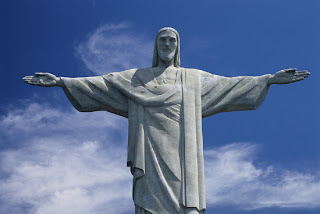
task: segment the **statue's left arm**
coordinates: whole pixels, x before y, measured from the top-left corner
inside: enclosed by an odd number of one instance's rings
[[[309,76],[310,74],[311,73],[305,70],[303,71],[297,71],[296,69],[292,68],[290,69],[286,69],[279,71],[273,75],[270,75],[270,77],[268,83],[269,85],[274,84],[286,84],[295,82],[303,80]]]
[[[249,110],[257,109],[263,102],[267,94],[271,84],[286,84],[302,80],[307,77],[310,73],[306,71],[297,71],[294,69],[285,69],[287,70],[282,70],[273,75],[269,74],[261,76],[251,77],[253,76],[226,77],[210,74],[204,71],[201,76],[201,91],[202,113],[203,117],[205,117],[222,112]]]

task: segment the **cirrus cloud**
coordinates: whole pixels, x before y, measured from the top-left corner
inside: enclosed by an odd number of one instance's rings
[[[208,204],[212,206],[219,205],[233,205],[243,209],[254,209],[274,207],[301,208],[320,208],[320,174],[311,174],[294,171],[290,171],[286,169],[277,168],[271,165],[264,167],[257,167],[254,163],[254,158],[257,152],[257,146],[251,143],[233,143],[222,147],[205,151],[207,200]]]
[[[127,124],[126,119],[105,112],[85,113],[80,113],[68,108],[63,110],[54,109],[48,105],[34,102],[9,111],[0,121],[1,135],[6,139],[13,140],[18,146],[0,150],[0,213],[34,213],[38,214],[65,213],[99,214],[104,213],[132,213],[134,208],[131,196],[131,175],[125,165],[126,161],[126,146],[127,132],[123,131]],[[242,209],[256,209],[272,207],[286,207],[315,208],[319,207],[320,193],[320,176],[316,174],[310,174],[282,169],[276,169],[271,165],[265,168],[256,166],[254,159],[258,147],[251,143],[234,143],[214,149],[205,150],[206,184],[208,211],[212,207],[227,205],[232,205]]]
[[[131,24],[123,22],[118,24],[106,24],[101,26],[88,36],[87,40],[82,42],[76,46],[76,55],[83,61],[87,68],[97,74],[101,75],[106,73],[119,71],[127,69],[142,67],[150,67],[152,62],[153,44],[153,40],[143,35],[142,32],[137,33],[133,30]]]
[[[48,104],[31,103],[25,106],[11,110],[0,120],[1,134],[8,141],[2,143],[13,143],[17,145],[0,151],[0,213],[34,213],[38,214],[59,213],[123,213],[133,209],[131,197],[131,175],[126,166],[126,131],[122,130],[127,124],[126,119],[103,112],[99,112],[88,114],[69,109],[59,110],[51,108]],[[117,134],[117,141],[113,140]]]

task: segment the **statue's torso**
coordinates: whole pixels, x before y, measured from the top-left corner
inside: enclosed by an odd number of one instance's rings
[[[154,77],[145,83],[148,90],[156,95],[159,95],[169,90],[174,90],[173,94],[175,101],[167,105],[155,107],[143,106],[143,121],[139,122],[145,125],[143,131],[144,139],[145,169],[145,175],[135,180],[134,196],[136,204],[150,211],[155,211],[155,213],[179,213],[181,208],[182,200],[182,193],[181,189],[183,188],[182,175],[183,171],[181,162],[182,158],[181,123],[182,123],[181,112],[182,93],[181,84],[181,73],[177,68],[169,73],[162,73],[162,75],[157,75],[157,72],[153,73]],[[139,135],[142,133],[132,133]]]

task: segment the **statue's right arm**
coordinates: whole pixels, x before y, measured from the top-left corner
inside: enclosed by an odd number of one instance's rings
[[[87,77],[72,78],[62,77],[56,77],[55,75],[48,73],[35,73],[35,76],[27,76],[23,77],[24,81],[29,84],[38,86],[49,87],[57,86],[62,88],[66,95],[69,100],[72,104],[77,110],[82,112],[103,111],[108,111],[127,118],[128,116],[128,98],[123,94],[115,87],[103,78],[103,76]]]
[[[51,87],[55,86],[62,87],[63,85],[61,78],[57,77],[54,75],[50,73],[35,73],[35,75],[33,76],[26,76],[21,79],[25,80],[23,81],[31,85],[33,85],[45,87]]]

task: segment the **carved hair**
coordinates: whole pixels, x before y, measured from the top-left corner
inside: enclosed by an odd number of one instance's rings
[[[174,58],[174,66],[176,67],[180,67],[180,37],[177,31],[173,28],[169,27],[165,27],[165,28],[160,29],[157,34],[155,41],[154,50],[153,58],[152,67],[157,67],[159,62],[159,58],[157,45],[157,41],[160,34],[161,33],[165,31],[169,31],[174,32],[177,38],[177,46]]]

